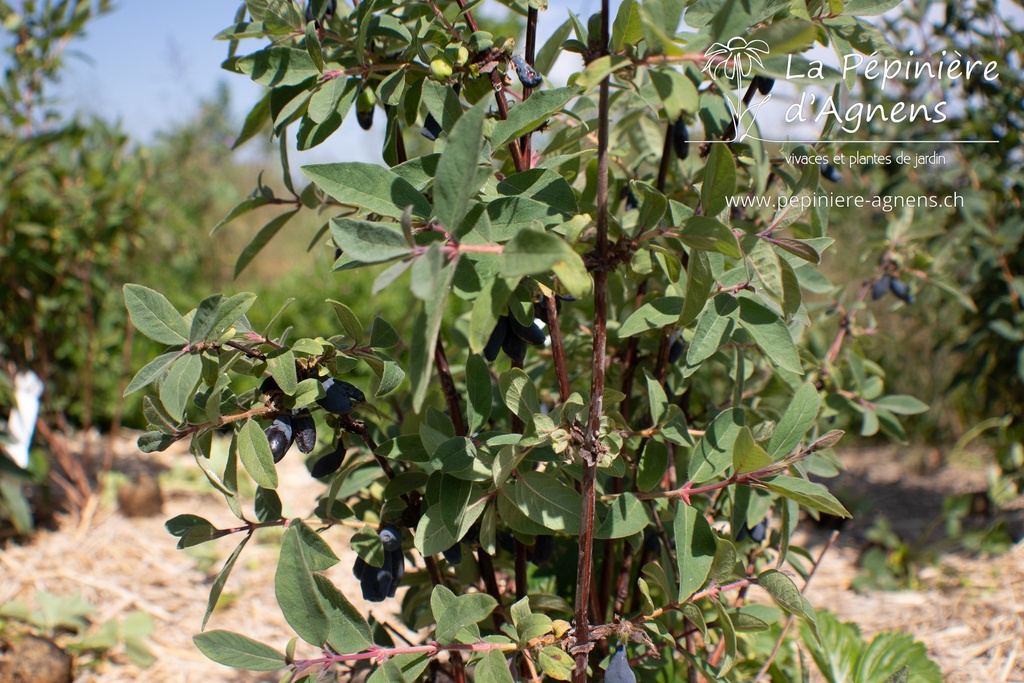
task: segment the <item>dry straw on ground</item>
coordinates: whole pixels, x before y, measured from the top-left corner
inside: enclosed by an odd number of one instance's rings
[[[13,599],[30,600],[37,591],[46,590],[56,594],[79,593],[97,608],[96,623],[138,609],[152,616],[155,626],[150,645],[157,663],[143,671],[118,652],[91,669],[79,669],[76,682],[115,683],[145,680],[160,683],[197,683],[201,681],[276,682],[280,676],[233,671],[210,662],[192,646],[191,639],[201,622],[211,581],[237,538],[217,540],[215,560],[209,570],[192,554],[175,549],[175,540],[162,528],[165,519],[184,512],[205,516],[216,524],[231,525],[234,520],[218,496],[195,491],[167,491],[162,517],[124,518],[113,505],[98,507],[89,524],[38,533],[27,546],[12,545],[0,552],[0,603]],[[858,551],[856,526],[831,550],[807,593],[813,605],[828,606],[844,620],[857,623],[867,638],[882,630],[904,629],[923,641],[951,683],[1024,681],[1024,546],[1019,544],[1007,555],[985,559],[946,554],[938,567],[928,568],[921,575],[925,590],[858,594],[850,590]],[[233,628],[282,649],[291,635],[275,604],[273,586],[277,543],[254,543],[247,548],[226,586],[227,602],[213,614],[209,628]],[[843,455],[850,462],[853,479],[883,491],[887,476],[899,473],[902,482],[944,488],[971,480],[971,476],[945,470],[933,476],[914,475],[871,465],[887,461],[884,456],[851,452]],[[285,514],[301,514],[311,508],[321,485],[310,479],[299,457],[288,457],[280,465]],[[373,613],[394,623],[394,604],[364,604],[350,572],[351,556],[345,553],[330,574],[363,614]],[[167,468],[188,455],[182,453],[153,455],[150,464]],[[334,547],[343,550],[345,529],[330,530]],[[146,459],[125,445],[121,456]],[[884,509],[886,501],[874,501]]]

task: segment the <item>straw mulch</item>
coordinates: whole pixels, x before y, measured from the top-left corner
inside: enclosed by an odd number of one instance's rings
[[[95,624],[135,609],[149,613],[156,625],[149,643],[157,662],[147,669],[139,669],[117,650],[90,667],[79,667],[75,682],[112,683],[144,680],[158,682],[190,683],[202,681],[273,682],[280,676],[233,671],[208,661],[191,643],[191,636],[199,630],[211,582],[237,540],[234,536],[215,542],[215,556],[175,550],[175,541],[163,528],[164,520],[186,512],[203,516],[222,527],[237,524],[220,497],[196,490],[167,490],[163,514],[146,518],[125,518],[114,505],[100,506],[86,523],[38,533],[27,546],[12,545],[0,551],[0,603],[16,598],[30,602],[35,592],[45,590],[57,594],[79,593],[96,608]],[[864,526],[852,525],[830,551],[807,593],[813,605],[833,609],[844,620],[857,623],[866,637],[887,629],[904,629],[925,643],[951,683],[1024,681],[1024,544],[997,558],[944,555],[938,566],[925,568],[920,577],[925,590],[858,594],[850,590]],[[251,542],[237,564],[208,628],[230,628],[282,649],[292,634],[275,604],[273,583],[277,546],[271,530],[266,543]],[[843,455],[853,467],[839,483],[852,489],[857,482],[890,498],[871,502],[882,511],[894,505],[905,524],[906,491],[890,488],[886,476],[899,474],[903,483],[950,490],[977,482],[977,476],[943,470],[938,474],[913,474],[883,465],[892,459],[884,453],[865,456],[858,452]],[[279,465],[285,514],[303,514],[310,509],[322,486],[310,479],[299,457],[288,457]],[[329,573],[360,611],[397,624],[394,600],[381,604],[364,603],[350,571],[352,558],[343,552],[342,562]],[[144,462],[150,469],[170,468],[175,460],[191,459],[181,452],[144,456],[120,445],[118,462]],[[328,540],[340,553],[349,530],[331,529]],[[919,514],[922,529],[935,514],[927,505]],[[825,535],[812,533],[806,540],[811,547]],[[315,655],[300,644],[298,655]]]

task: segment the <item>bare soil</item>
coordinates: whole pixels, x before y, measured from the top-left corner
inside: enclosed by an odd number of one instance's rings
[[[1019,543],[1005,556],[981,557],[949,552],[917,574],[922,590],[856,593],[850,588],[874,512],[884,513],[905,538],[916,538],[939,515],[945,494],[984,489],[984,473],[979,470],[936,465],[919,467],[900,461],[895,449],[850,450],[840,454],[849,470],[829,485],[862,500],[866,511],[845,528],[806,592],[813,606],[831,608],[841,619],[858,624],[864,637],[886,630],[906,630],[924,643],[951,683],[1024,681],[1024,544]],[[84,523],[65,520],[58,530],[38,532],[27,545],[9,545],[0,552],[0,604],[14,598],[29,602],[38,590],[59,594],[79,593],[96,608],[95,624],[137,609],[150,614],[156,626],[149,643],[157,662],[142,670],[119,651],[76,670],[75,683],[116,683],[142,680],[173,683],[278,681],[279,675],[236,672],[211,662],[194,648],[190,637],[199,631],[211,582],[238,539],[230,537],[191,551],[179,551],[162,525],[172,516],[187,513],[203,516],[220,527],[237,524],[220,497],[207,486],[182,487],[164,486],[163,512],[152,517],[126,517],[113,500],[90,511]],[[292,634],[276,606],[272,584],[278,546],[272,529],[247,547],[226,586],[221,606],[215,611],[207,628],[234,628],[281,649]],[[301,460],[293,455],[278,465],[286,515],[306,513],[323,486],[311,480]],[[118,468],[131,476],[193,466],[190,455],[180,450],[148,456],[137,453],[131,440],[115,445]],[[364,603],[350,569],[350,558],[344,557],[330,575],[363,614],[372,614],[398,627],[393,603]],[[829,532],[810,528],[803,540],[815,555]],[[329,529],[331,546],[342,548],[350,529]],[[1014,512],[1009,521],[1014,533],[1020,534],[1021,516]]]

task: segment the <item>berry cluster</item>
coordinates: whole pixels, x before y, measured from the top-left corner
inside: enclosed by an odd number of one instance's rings
[[[365,600],[372,602],[381,602],[389,597],[394,597],[405,572],[405,560],[402,548],[401,531],[392,524],[380,529],[379,536],[384,548],[384,559],[383,566],[379,568],[371,566],[362,558],[357,556],[353,569],[354,576],[360,580],[362,595]]]

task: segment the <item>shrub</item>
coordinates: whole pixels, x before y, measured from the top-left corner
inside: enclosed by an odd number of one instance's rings
[[[807,554],[790,543],[801,512],[849,515],[813,474],[834,475],[839,465],[831,449],[843,434],[819,425],[835,417],[902,435],[898,416],[924,409],[910,396],[886,396],[878,368],[845,345],[871,286],[840,306],[845,324],[822,346],[807,328],[818,308],[803,292],[835,293],[818,268],[829,245],[827,210],[741,208],[729,201],[739,194],[790,198],[817,191],[823,173],[809,144],[780,159],[756,137],[738,135],[733,115],[815,41],[870,51],[885,37],[854,14],[808,14],[803,6],[695,2],[685,14],[692,31],[677,34],[682,3],[628,1],[583,20],[573,16],[537,47],[538,6],[511,3],[526,20],[525,55],[516,57],[513,37],[481,29],[477,4],[292,2],[248,2],[219,37],[230,42],[227,66],[270,88],[245,121],[240,143],[269,127],[281,143],[284,195],[260,185],[227,219],[270,205],[283,207],[241,253],[239,270],[302,210],[332,215],[321,235],[337,248],[336,273],[382,265],[372,288],[407,306],[401,319],[359,317],[352,301],[328,300],[339,320],[331,329],[287,329],[248,317],[254,294],[212,295],[183,315],[159,292],[134,284],[124,290],[135,327],[168,349],[137,374],[128,391],[157,387],[144,403],[151,425],[138,444],[147,452],[187,439],[198,464],[242,523],[223,529],[190,514],[167,523],[181,548],[236,534],[242,539],[213,584],[203,629],[233,567],[251,537],[266,527],[285,527],[275,581],[278,604],[297,637],[281,649],[223,629],[196,635],[197,647],[220,663],[311,680],[333,666],[373,670],[369,680],[419,680],[429,667],[443,667],[457,680],[510,681],[516,676],[582,681],[605,667],[607,680],[679,680],[686,674],[743,681],[772,668],[796,678],[796,657],[776,659],[786,614],[798,616],[817,641],[816,614],[790,576],[808,574]],[[302,150],[333,136],[354,107],[361,124],[385,126],[384,166],[346,162],[304,166],[304,185],[295,184],[288,163],[288,129]],[[276,465],[286,454],[307,411],[324,422],[306,465],[329,485],[307,517],[282,519]],[[396,646],[380,625],[357,612],[329,576],[344,555],[368,601],[389,601],[405,586],[401,615],[408,626],[434,628],[426,644]],[[560,52],[579,53],[585,68],[561,88],[544,82]],[[216,473],[207,464],[215,433],[231,435],[227,466]],[[336,525],[357,526],[350,548],[332,548],[319,532]],[[714,53],[738,37],[761,41],[772,52]],[[237,491],[240,468],[257,483],[253,517]],[[241,56],[238,47],[251,38],[269,38],[271,45]],[[751,589],[765,591],[776,607],[746,605]],[[434,142],[431,152],[408,157],[418,133]],[[861,14],[876,14],[892,3],[862,2]],[[878,673],[902,679],[902,659]]]

